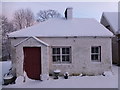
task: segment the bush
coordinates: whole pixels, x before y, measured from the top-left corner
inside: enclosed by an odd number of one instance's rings
[[[79,76],[81,74],[77,73],[73,73],[72,76]]]

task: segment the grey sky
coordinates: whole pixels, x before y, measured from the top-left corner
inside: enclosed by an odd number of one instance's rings
[[[102,14],[102,12],[114,12],[118,11],[118,3],[116,2],[68,2],[70,3],[64,2],[44,2],[46,3],[40,2],[3,2],[2,5],[2,14],[7,16],[10,19],[12,19],[14,11],[21,8],[30,8],[34,13],[36,16],[36,13],[40,10],[52,9],[56,10],[62,14],[63,16],[64,14],[65,8],[68,7],[73,7],[73,17],[82,18],[94,18],[98,20],[99,21]]]

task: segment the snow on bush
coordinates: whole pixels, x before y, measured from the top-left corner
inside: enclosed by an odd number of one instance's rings
[[[110,77],[108,76],[113,76],[113,73],[110,71],[106,71],[103,73],[104,75]]]

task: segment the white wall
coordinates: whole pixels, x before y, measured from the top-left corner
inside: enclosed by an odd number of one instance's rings
[[[96,37],[98,38],[88,37],[80,37],[78,38],[39,38],[43,41],[47,43],[51,46],[71,46],[72,52],[72,63],[68,64],[53,64],[52,59],[52,55],[51,51],[52,49],[51,47],[47,47],[43,45],[32,39],[24,43],[23,43],[16,48],[14,47],[13,46],[22,40],[23,40],[23,38],[19,38],[14,40],[14,39],[11,40],[12,48],[12,52],[11,52],[13,59],[13,64],[17,69],[17,74],[22,75],[23,66],[22,68],[23,62],[23,57],[24,57],[22,49],[23,46],[34,46],[41,45],[41,52],[42,56],[41,60],[42,64],[42,74],[54,73],[52,72],[56,69],[60,69],[61,71],[61,73],[68,72],[71,74],[76,73],[74,74],[85,73],[91,75],[95,75],[103,73],[104,71],[111,70],[112,61],[111,38],[104,38]],[[101,46],[101,62],[92,62],[91,59],[91,46]]]
[[[70,74],[75,73],[84,73],[92,75],[95,74],[95,75],[100,74],[107,70],[110,70],[111,69],[112,57],[111,42],[111,38],[99,38],[81,37],[79,38],[39,38],[42,40],[47,43],[51,46],[71,46],[72,52],[72,63],[68,64],[53,64],[52,59],[52,54],[51,52],[49,56],[50,60],[50,64],[49,69],[50,67],[50,73],[54,73],[52,72],[56,69],[60,69],[62,73],[66,72],[66,71],[70,73]],[[91,59],[91,46],[101,46],[101,62],[92,62]],[[52,50],[52,48],[49,49]]]
[[[118,64],[119,59],[118,50],[118,43],[117,38],[119,37],[116,36],[112,38],[112,60],[114,64]],[[110,25],[109,23],[103,15],[101,19],[101,24],[103,24],[105,26]],[[110,31],[114,33],[115,34],[116,33],[111,26],[110,27]]]

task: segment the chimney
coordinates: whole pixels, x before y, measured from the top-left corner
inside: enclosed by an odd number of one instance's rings
[[[70,7],[68,8],[66,8],[65,13],[65,18],[68,19],[72,19],[72,9],[74,8]]]

